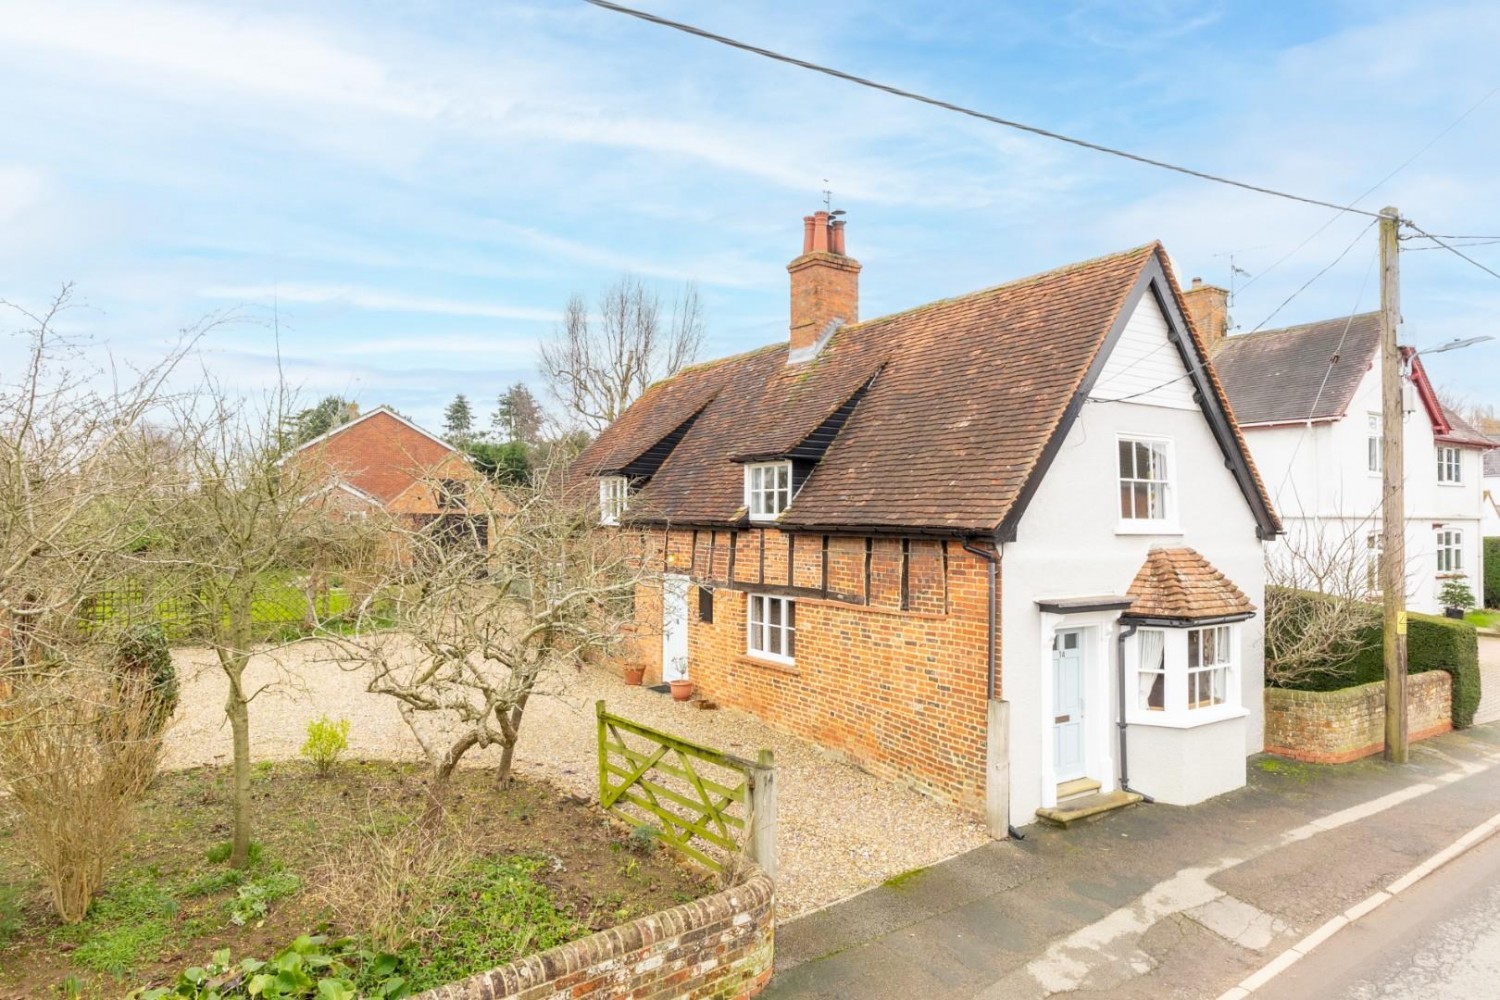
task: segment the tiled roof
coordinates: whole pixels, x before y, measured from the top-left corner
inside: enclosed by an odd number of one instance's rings
[[[340,479],[386,505],[456,451],[452,448],[382,408],[373,411],[309,443],[296,453],[297,461],[323,463],[334,470]]]
[[[1023,492],[1087,377],[1094,360],[1154,261],[1170,276],[1161,245],[1153,244],[842,328],[813,360],[789,366],[784,343],[693,368],[653,388],[584,452],[574,469],[584,474],[618,471],[697,411],[698,419],[631,502],[637,518],[692,524],[740,523],[744,517],[742,471],[735,459],[786,455],[865,385],[871,385],[778,523],[801,530],[879,530],[960,534],[994,532],[1013,509],[1024,508]],[[1270,509],[1242,442],[1230,423],[1228,449],[1239,449],[1265,512]],[[1209,369],[1209,384],[1226,406]]]
[[[1251,424],[1331,420],[1343,416],[1361,380],[1377,360],[1380,342],[1379,313],[1368,313],[1224,339],[1212,359],[1239,423]]]
[[[1483,456],[1483,477],[1500,477],[1500,441],[1494,441],[1495,449],[1487,452]]]
[[[1495,448],[1500,446],[1457,413],[1446,406],[1441,406],[1442,415],[1450,428],[1448,433],[1439,435],[1441,440],[1449,443],[1484,448]],[[1490,460],[1487,454],[1486,461]]]
[[[1239,588],[1191,547],[1153,548],[1126,593],[1134,600],[1126,614],[1134,617],[1197,620],[1226,617],[1253,613],[1255,608]]]

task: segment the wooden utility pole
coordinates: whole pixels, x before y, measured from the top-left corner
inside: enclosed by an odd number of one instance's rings
[[[1403,428],[1404,422],[1403,362],[1399,350],[1397,331],[1400,321],[1399,294],[1398,230],[1399,214],[1393,206],[1382,210],[1379,224],[1381,281],[1382,465],[1382,550],[1379,561],[1383,602],[1383,657],[1386,688],[1385,723],[1385,759],[1394,763],[1407,763],[1408,753],[1406,698],[1407,655],[1407,626],[1406,603]]]

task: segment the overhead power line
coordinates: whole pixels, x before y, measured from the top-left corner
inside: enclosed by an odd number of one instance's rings
[[[1430,240],[1439,247],[1447,250],[1495,278],[1500,279],[1500,273],[1464,253],[1459,249],[1440,238],[1426,232],[1408,220],[1405,224],[1422,236]]]
[[[1297,202],[1378,219],[1379,213],[1253,184],[1179,165],[1001,117],[855,75],[835,68],[812,62],[711,32],[695,26],[604,0],[585,0],[590,4],[783,63],[795,66],[892,95],[1024,132],[1146,165],[1253,192]]]
[[[1342,260],[1358,243],[1375,223],[1372,222],[1364,227],[1346,247],[1342,252],[1278,305],[1270,314],[1252,329],[1248,333],[1256,333],[1268,323],[1305,290],[1322,277]]]

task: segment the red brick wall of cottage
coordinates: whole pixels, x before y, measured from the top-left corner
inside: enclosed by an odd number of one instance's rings
[[[756,714],[774,727],[834,748],[874,773],[913,784],[972,808],[984,803],[988,594],[986,564],[955,541],[806,534],[754,528],[746,530],[673,529],[653,535],[651,556],[666,573],[686,573],[693,581],[688,600],[689,670],[699,696]],[[796,646],[793,666],[772,662],[747,654],[747,596],[758,591],[796,600]],[[660,591],[644,584],[637,592],[638,636],[632,658],[647,665],[647,683],[661,678]],[[712,587],[713,623],[699,620],[699,590]]]

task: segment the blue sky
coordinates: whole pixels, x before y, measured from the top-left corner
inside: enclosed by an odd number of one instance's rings
[[[1334,215],[1095,155],[887,97],[569,1],[515,3],[57,3],[0,3],[0,94],[6,95],[0,183],[0,297],[37,306],[67,280],[79,299],[66,324],[125,358],[146,356],[209,312],[233,311],[206,339],[209,365],[246,390],[273,378],[279,320],[281,364],[307,394],[346,393],[368,406],[387,401],[429,425],[458,390],[487,407],[507,383],[534,377],[535,347],[574,290],[591,295],[626,271],[658,283],[665,294],[694,279],[706,300],[710,358],[786,336],[786,262],[800,250],[801,216],[819,206],[825,177],[849,219],[849,251],[863,262],[862,313],[869,317],[1160,238],[1186,277],[1228,282],[1230,253],[1243,270],[1232,314],[1251,330],[1351,243],[1369,221],[1346,214],[1289,259],[1284,257]],[[1360,195],[1500,83],[1500,8],[1492,3],[1113,3],[699,2],[640,0],[650,11],[1048,128],[1337,202]],[[1493,166],[1500,161],[1499,94],[1360,204],[1393,204],[1433,233],[1500,234]],[[1443,251],[1404,254],[1404,340],[1423,346],[1499,332],[1500,282]],[[1345,258],[1275,315],[1272,326],[1375,308],[1374,233],[1367,233]],[[1437,384],[1476,401],[1500,402],[1500,340],[1427,360]],[[1500,243],[1471,253],[1500,271]]]

